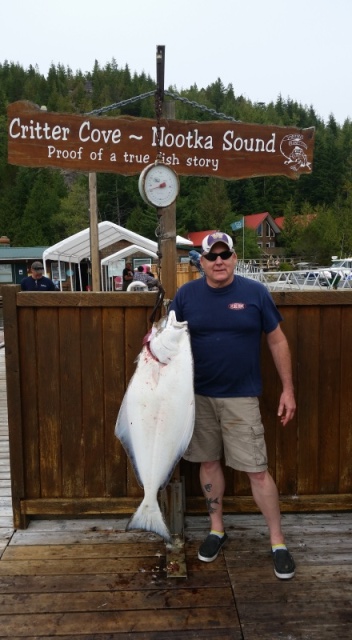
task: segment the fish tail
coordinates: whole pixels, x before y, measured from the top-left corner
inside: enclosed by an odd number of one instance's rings
[[[134,514],[130,519],[125,530],[139,529],[155,533],[163,537],[166,542],[171,542],[171,536],[165,522],[157,500],[152,501],[145,497]]]

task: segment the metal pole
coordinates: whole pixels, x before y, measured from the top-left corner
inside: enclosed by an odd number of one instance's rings
[[[160,100],[163,101],[164,97],[164,86],[165,64],[165,46],[158,44],[156,52],[156,61],[157,65],[156,67],[157,89]]]

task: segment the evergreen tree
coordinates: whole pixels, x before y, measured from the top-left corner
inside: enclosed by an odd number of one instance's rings
[[[242,122],[304,127],[316,126],[316,139],[312,173],[295,181],[279,176],[225,181],[214,179],[180,176],[181,192],[177,202],[177,227],[182,236],[189,231],[220,227],[231,222],[235,211],[242,215],[265,211],[274,216],[294,208],[296,215],[316,212],[318,220],[332,233],[330,238],[321,230],[316,235],[315,243],[321,243],[321,255],[350,252],[351,201],[349,187],[351,183],[351,167],[352,123],[347,119],[341,128],[332,113],[326,124],[317,115],[313,107],[307,108],[289,98],[284,99],[281,95],[269,104],[253,103],[237,93],[231,84],[226,88],[219,77],[207,87],[199,88],[196,84],[178,91],[176,86],[168,89],[187,101],[175,100],[176,118],[195,121],[214,120],[222,112]],[[11,166],[7,162],[7,136],[6,111],[8,104],[20,100],[26,100],[60,113],[88,113],[94,109],[116,103],[155,90],[155,81],[144,73],[132,75],[128,65],[120,68],[116,60],[112,60],[103,66],[96,60],[92,72],[73,71],[68,67],[51,65],[46,78],[35,65],[26,69],[6,59],[0,66],[0,218],[1,232],[11,238],[12,243],[39,244],[45,240],[52,244],[52,237],[69,235],[72,229],[85,224],[86,204],[80,179],[68,182],[68,192],[62,188],[62,177],[56,181],[42,170]],[[109,179],[98,173],[98,203],[100,219],[109,219],[127,226],[131,223],[138,233],[146,227],[148,233],[154,234],[154,220],[151,211],[145,212],[138,190],[138,176],[127,177],[111,174]],[[147,99],[127,103],[124,107],[109,112],[109,116],[124,115],[155,118],[155,102],[153,95]],[[297,247],[316,248],[307,227],[303,235],[297,232]],[[287,242],[285,250],[294,245],[292,237]],[[35,208],[42,212],[36,220]],[[82,208],[78,202],[80,192],[82,197]],[[77,218],[73,212],[73,206],[77,206]],[[43,199],[45,193],[48,201],[46,206]]]
[[[26,246],[33,246],[37,245],[42,246],[54,244],[57,239],[52,227],[52,221],[54,217],[60,209],[60,198],[66,195],[66,190],[62,174],[58,170],[42,169],[37,171],[29,196],[23,211],[20,225],[13,230],[13,240],[14,244]]]
[[[135,207],[130,214],[127,221],[127,228],[143,236],[152,240],[157,241],[157,236],[158,222],[157,214],[155,209],[142,204]]]
[[[73,182],[70,189],[65,197],[61,198],[59,211],[52,216],[51,228],[52,232],[53,244],[88,227],[90,223],[89,212],[89,188],[87,176],[82,176],[77,176]]]
[[[237,255],[239,259],[251,260],[259,258],[261,254],[261,250],[258,246],[258,240],[257,235],[255,230],[246,228],[244,230],[244,236],[243,234],[243,230],[236,232],[235,237],[235,247]],[[244,238],[244,245],[243,242],[243,236]]]
[[[290,200],[286,205],[283,212],[284,218],[284,225],[282,231],[280,235],[280,243],[286,248],[288,255],[294,255],[297,249],[298,242],[302,228],[297,223],[297,215],[295,207],[293,200]]]
[[[303,226],[300,238],[296,245],[296,253],[302,253],[303,256],[309,257],[319,264],[330,264],[332,255],[339,255],[340,243],[339,230],[336,216],[331,208],[323,206],[318,206],[313,210],[314,218],[308,225]]]
[[[197,214],[201,220],[203,229],[221,229],[225,221],[228,216],[232,217],[232,212],[231,203],[227,195],[226,186],[225,182],[216,178],[209,178],[198,200],[197,209]]]

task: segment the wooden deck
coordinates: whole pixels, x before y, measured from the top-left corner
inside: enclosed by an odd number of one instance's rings
[[[144,533],[124,533],[125,521],[121,519],[32,520],[27,530],[14,530],[11,510],[4,349],[0,349],[0,637],[15,640],[21,638],[41,639],[57,637],[63,640],[123,639],[136,640],[182,640],[201,638],[228,640],[346,640],[352,639],[352,513],[285,514],[283,518],[288,543],[297,563],[296,578],[282,583],[273,575],[265,525],[260,515],[227,515],[226,522],[229,541],[216,561],[208,565],[197,560],[197,548],[208,528],[207,517],[187,517],[185,535],[187,578],[166,577],[167,561],[165,545],[156,536]]]

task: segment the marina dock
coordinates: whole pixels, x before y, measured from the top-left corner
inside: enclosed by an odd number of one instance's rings
[[[297,563],[296,578],[280,582],[273,574],[266,527],[262,517],[256,514],[235,514],[225,516],[229,541],[216,561],[208,565],[197,560],[198,545],[209,529],[206,516],[187,516],[185,523],[185,547],[187,578],[167,577],[167,558],[165,543],[155,535],[142,532],[124,532],[127,520],[107,518],[32,519],[27,529],[14,530],[12,517],[5,367],[5,348],[0,350],[0,639],[13,639],[110,640],[187,640],[191,639],[232,640],[348,640],[352,637],[352,512],[283,514],[283,521],[289,547]]]

